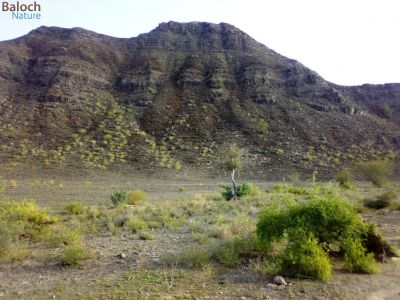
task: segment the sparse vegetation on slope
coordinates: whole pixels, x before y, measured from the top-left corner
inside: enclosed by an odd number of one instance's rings
[[[188,166],[204,169],[214,169],[220,160],[220,149],[223,145],[235,143],[246,151],[250,170],[268,174],[276,179],[285,177],[293,170],[304,175],[317,168],[324,177],[333,174],[339,169],[354,162],[381,159],[387,154],[399,151],[399,111],[397,103],[400,96],[399,84],[373,86],[343,87],[327,82],[313,71],[264,47],[236,27],[225,23],[215,24],[201,22],[189,23],[168,22],[139,37],[123,40],[84,30],[41,27],[18,40],[0,42],[0,65],[4,66],[3,87],[0,91],[0,161],[11,167],[23,163],[45,164],[50,167],[58,164],[83,166],[87,168],[112,168],[122,164],[141,166],[160,166],[177,170]],[[45,52],[33,45],[43,45],[50,53]],[[18,61],[12,60],[16,53]]]

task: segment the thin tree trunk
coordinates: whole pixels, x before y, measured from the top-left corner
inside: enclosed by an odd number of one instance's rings
[[[234,201],[237,197],[236,190],[236,182],[234,176],[235,178],[235,170],[233,170],[231,174],[232,185],[232,189],[231,193],[232,195],[232,199],[234,199]]]

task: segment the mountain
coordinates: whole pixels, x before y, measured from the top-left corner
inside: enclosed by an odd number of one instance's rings
[[[152,31],[133,38],[116,38],[77,28],[40,27],[17,39],[0,42],[0,123],[1,161],[9,163],[28,160],[43,160],[46,164],[79,161],[88,166],[103,167],[122,162],[140,165],[156,164],[169,167],[213,168],[218,161],[219,154],[224,144],[235,143],[246,150],[247,169],[279,176],[310,172],[315,169],[327,174],[354,161],[391,156],[400,149],[400,84],[341,86],[329,82],[297,61],[285,57],[266,47],[232,25],[197,22],[183,23],[162,23]]]

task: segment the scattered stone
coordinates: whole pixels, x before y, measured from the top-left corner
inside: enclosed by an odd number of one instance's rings
[[[126,259],[127,257],[128,256],[124,253],[121,253],[116,256],[121,259]]]
[[[278,285],[276,288],[276,290],[281,290],[285,288],[285,286],[283,285]]]
[[[391,260],[395,262],[400,262],[400,257],[391,257]]]
[[[287,284],[285,280],[282,276],[275,276],[273,280],[273,284],[274,283],[278,285],[282,285],[286,286]]]

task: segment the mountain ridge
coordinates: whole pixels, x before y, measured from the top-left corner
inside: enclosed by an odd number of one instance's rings
[[[15,153],[21,152],[20,140],[29,140],[23,148],[41,148],[44,152],[66,147],[66,142],[74,144],[74,136],[81,130],[92,130],[89,138],[106,149],[103,138],[105,134],[98,125],[106,122],[110,127],[119,126],[107,119],[104,107],[119,109],[130,122],[130,147],[123,146],[128,162],[148,164],[148,160],[166,160],[165,165],[180,163],[211,168],[218,159],[218,152],[223,144],[234,142],[247,150],[249,163],[253,169],[267,170],[271,173],[295,172],[304,173],[317,168],[328,173],[352,161],[385,156],[400,148],[400,84],[341,86],[329,82],[297,61],[282,56],[232,25],[201,22],[180,23],[167,21],[151,31],[131,38],[115,38],[79,28],[40,27],[21,37],[0,43],[0,101],[3,106],[0,139],[4,144],[14,144],[10,149],[6,149],[8,160],[14,160]],[[13,119],[18,120],[15,138],[6,132]],[[110,163],[119,162],[114,157]],[[102,108],[95,108],[97,101]]]

